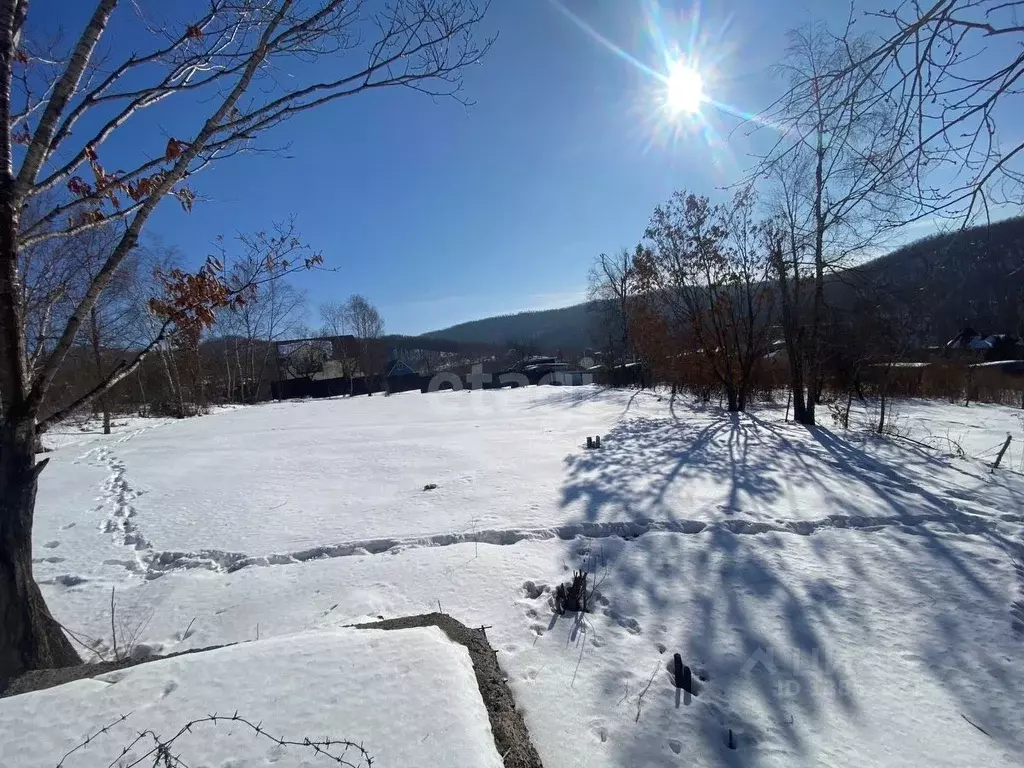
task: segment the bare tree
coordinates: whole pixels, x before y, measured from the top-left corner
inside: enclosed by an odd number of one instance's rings
[[[837,72],[851,91],[883,91],[896,110],[901,123],[909,127],[911,141],[905,150],[877,168],[885,174],[893,164],[913,169],[916,181],[905,190],[916,205],[912,218],[937,215],[952,216],[967,224],[980,213],[987,219],[993,204],[1011,205],[1015,211],[1024,199],[1024,139],[1013,131],[1024,91],[1023,0],[902,0],[884,10],[866,12],[881,28],[882,38],[868,49],[858,51],[855,62]]]
[[[240,235],[236,239],[237,254],[229,254],[222,240],[217,243],[218,259],[225,264],[231,263],[226,280],[236,290],[252,282],[255,276],[265,271],[268,279],[260,292],[242,303],[225,308],[218,319],[218,328],[222,334],[230,334],[230,342],[224,345],[229,397],[251,403],[260,397],[275,342],[295,332],[305,307],[305,294],[281,278],[297,262],[317,255],[309,246],[302,244],[292,219],[275,225],[270,230]]]
[[[312,380],[318,374],[323,372],[325,364],[330,358],[330,344],[324,340],[316,339],[309,339],[289,346],[288,353],[283,356],[282,363],[284,370],[292,377]]]
[[[754,178],[771,186],[770,202],[779,221],[780,239],[773,244],[785,251],[773,259],[783,306],[783,330],[790,359],[794,414],[798,423],[815,424],[815,406],[821,390],[821,332],[826,310],[825,277],[848,265],[852,257],[871,252],[904,223],[903,214],[908,203],[906,188],[914,172],[903,159],[911,131],[883,86],[869,78],[861,82],[841,75],[855,68],[870,48],[867,39],[853,36],[848,25],[845,34],[836,38],[821,23],[791,32],[787,57],[777,70],[787,84],[786,93],[761,115],[759,122],[780,133],[755,170]]]
[[[678,330],[669,320],[671,314],[662,289],[662,277],[656,268],[655,255],[650,247],[642,245],[636,251],[633,264],[635,287],[635,298],[629,303],[631,338],[636,355],[643,363],[655,381],[671,384],[673,398],[682,382],[680,362],[682,358],[680,352],[685,343],[678,335]]]
[[[528,338],[520,338],[510,339],[506,345],[508,348],[508,357],[514,367],[520,369],[524,366],[529,358],[539,352],[537,344]]]
[[[345,305],[338,302],[324,302],[319,307],[319,313],[321,318],[322,324],[323,335],[337,336],[341,336],[346,334],[348,330],[348,319]]]
[[[470,0],[366,0],[210,0],[196,17],[188,17],[192,4],[163,4],[164,20],[144,19],[151,38],[134,42],[136,52],[120,61],[98,60],[97,49],[119,4],[118,0],[93,0],[88,20],[65,52],[44,49],[26,35],[27,0],[0,0],[0,429],[0,681],[28,669],[77,663],[78,656],[50,613],[31,575],[31,533],[38,474],[47,462],[35,462],[36,433],[95,398],[132,373],[165,338],[162,332],[131,361],[111,369],[99,384],[68,407],[46,414],[50,388],[98,299],[136,243],[157,206],[170,195],[189,211],[197,196],[187,182],[217,159],[255,149],[256,136],[294,115],[351,95],[394,86],[460,99],[461,71],[481,58],[489,43],[476,44],[472,36],[484,13]],[[28,356],[23,256],[38,243],[112,225],[120,227],[120,237],[89,280],[87,289],[35,361]],[[210,324],[215,308],[232,298],[214,263],[208,262],[197,274],[168,274],[166,298],[153,304],[167,328]],[[121,130],[145,113],[158,122],[160,109],[178,109],[178,118],[189,113],[184,105],[200,106],[202,118],[187,131],[155,144]],[[33,200],[62,187],[69,193],[54,198],[34,221],[22,216]],[[102,163],[103,156],[117,157],[120,170],[108,171]],[[124,13],[139,12],[137,4],[123,3]]]
[[[372,395],[371,381],[374,374],[382,368],[384,363],[381,341],[383,336],[384,322],[378,310],[363,295],[355,294],[347,300],[345,307],[345,315],[348,327],[352,329],[359,346],[362,370],[366,380],[367,394]]]
[[[756,365],[765,354],[771,296],[766,284],[769,260],[760,240],[759,228],[752,220],[754,201],[747,191],[738,193],[729,205],[712,206],[708,198],[682,192],[675,193],[667,204],[657,206],[645,235],[653,247],[638,252],[635,268],[644,283],[650,285],[662,297],[675,337],[685,345],[676,353],[694,352],[701,357],[726,396],[729,411],[743,411],[746,406]]]
[[[350,395],[354,385],[353,379],[359,362],[350,353],[351,347],[343,337],[349,334],[350,328],[350,320],[347,309],[347,304],[332,301],[320,304],[319,310],[322,324],[321,335],[334,337],[338,340],[334,347],[334,355],[341,368],[342,376],[349,379]]]
[[[92,385],[102,382],[106,377],[108,370],[136,345],[145,341],[140,319],[145,311],[145,302],[139,295],[140,266],[137,254],[133,253],[121,265],[104,291],[90,310],[89,323],[89,339],[95,366],[95,376]],[[111,434],[111,407],[109,390],[100,394],[95,401],[102,416],[104,434]]]
[[[22,254],[23,275],[22,294],[25,311],[26,350],[30,363],[40,361],[59,338],[56,334],[88,289],[91,275],[103,262],[119,236],[114,227],[110,226],[84,231],[68,237],[46,240],[29,247]],[[133,250],[112,276],[107,288],[91,309],[87,323],[89,332],[70,353],[71,364],[63,368],[51,387],[50,404],[65,404],[97,384],[105,375],[105,369],[119,354],[117,347],[127,348],[143,340],[138,335],[140,319],[145,307],[136,290],[139,266],[138,254]],[[103,415],[105,429],[109,429],[110,417],[109,397],[101,394],[96,401]],[[41,208],[35,204],[27,211],[30,217]],[[86,347],[90,352],[88,365],[83,365]]]
[[[635,275],[633,267],[634,254],[628,249],[624,248],[614,255],[599,254],[591,267],[588,277],[588,294],[596,321],[596,338],[605,349],[607,361],[610,366],[628,361],[633,353],[630,332],[631,303],[635,292]]]

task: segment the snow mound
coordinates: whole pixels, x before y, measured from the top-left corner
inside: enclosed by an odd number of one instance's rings
[[[166,742],[188,722],[216,713],[230,718],[236,712],[274,737],[297,741],[331,738],[361,744],[377,764],[496,768],[501,766],[468,653],[434,627],[392,631],[342,629],[292,635],[165,659],[48,689],[0,700],[0,733],[4,733],[3,764],[26,768],[52,766],[90,734],[128,713],[132,714],[66,760],[65,767],[117,764],[122,748],[132,742],[139,731],[152,730]],[[235,766],[321,764],[308,748],[279,745],[240,722],[199,723],[174,742],[174,752],[190,765]],[[147,737],[131,749],[136,759],[154,747]],[[344,758],[353,765],[366,765],[354,748]]]

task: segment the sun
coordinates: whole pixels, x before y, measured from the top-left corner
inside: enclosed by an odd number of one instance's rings
[[[677,62],[670,67],[666,82],[666,104],[671,113],[676,115],[683,113],[692,115],[700,112],[702,104],[706,99],[704,92],[703,80],[699,71],[685,62]]]

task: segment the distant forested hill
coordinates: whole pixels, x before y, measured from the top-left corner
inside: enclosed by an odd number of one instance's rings
[[[562,308],[497,316],[459,324],[422,335],[432,338],[441,338],[465,342],[476,342],[492,344],[530,344],[542,351],[552,352],[558,349],[582,349],[591,345],[589,302]]]
[[[879,302],[896,295],[923,337],[935,342],[947,340],[967,325],[981,332],[1007,332],[1021,334],[1024,320],[1024,217],[1015,217],[988,226],[972,228],[934,236],[906,245],[886,255],[835,276],[832,282],[854,287],[875,286],[879,288]],[[841,303],[841,291],[834,287],[833,303]]]
[[[828,301],[839,308],[848,303],[853,291],[879,286],[879,301],[900,301],[919,326],[922,335],[934,342],[945,341],[966,325],[987,332],[1020,332],[1024,294],[1024,216],[989,225],[936,235],[913,243],[829,278]],[[583,303],[563,308],[490,317],[427,333],[425,337],[486,344],[530,343],[541,351],[576,350],[594,345],[591,335],[592,303]]]

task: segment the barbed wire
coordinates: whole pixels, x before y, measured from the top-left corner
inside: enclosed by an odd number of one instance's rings
[[[309,750],[316,756],[346,768],[370,768],[373,764],[373,759],[363,746],[352,741],[327,738],[294,740],[276,736],[266,731],[261,721],[255,723],[236,712],[232,715],[211,714],[187,721],[171,738],[165,740],[151,728],[139,731],[131,741],[120,749],[119,753],[106,768],[137,768],[144,765],[150,768],[190,768],[180,753],[176,753],[172,748],[176,741],[198,727],[234,723],[250,729],[257,738],[264,738],[280,747],[291,747]],[[67,752],[57,764],[56,768],[69,768],[68,759],[100,737],[109,735],[112,729],[128,719],[130,712],[89,734],[85,739]],[[144,744],[145,752],[137,758],[130,754],[139,744]]]

